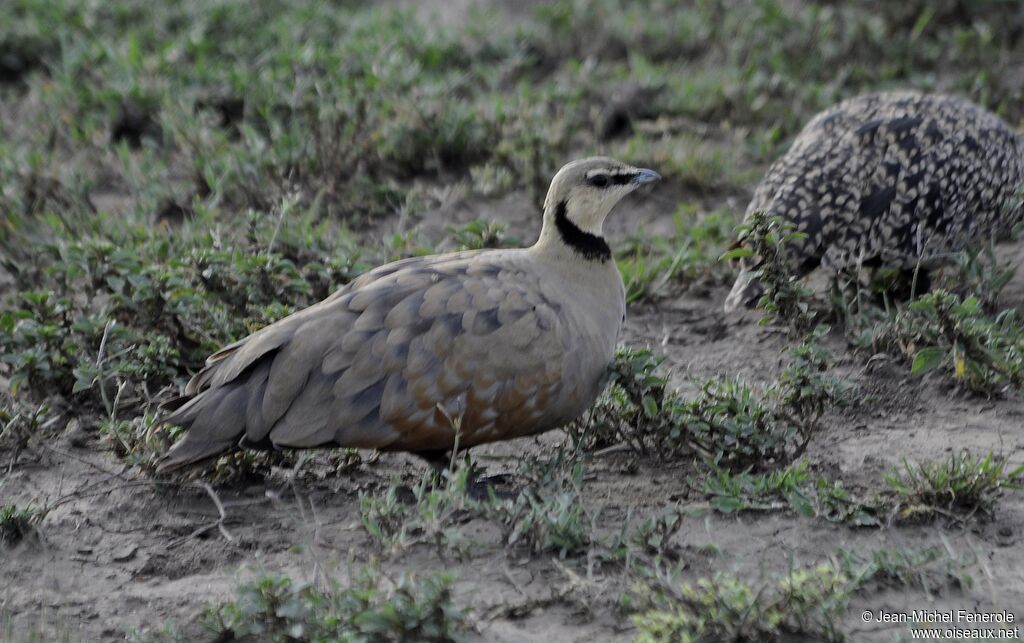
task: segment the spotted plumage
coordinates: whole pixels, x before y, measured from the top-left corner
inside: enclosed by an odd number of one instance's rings
[[[771,166],[747,207],[747,217],[758,210],[791,221],[806,237],[789,245],[788,251],[795,274],[803,275],[819,265],[830,271],[846,271],[868,266],[903,268],[930,267],[942,262],[977,238],[1002,237],[1021,213],[1010,205],[1024,177],[1024,140],[1000,118],[967,100],[953,96],[903,92],[869,94],[844,101],[814,117],[794,141],[789,151]],[[726,310],[757,300],[761,287],[743,268],[726,303]]]
[[[587,408],[600,391],[619,336],[625,313],[624,285],[600,231],[606,215],[622,197],[658,175],[605,157],[571,162],[556,175],[547,196],[541,237],[531,248],[475,251],[406,259],[368,272],[320,303],[281,320],[215,353],[185,389],[186,402],[163,420],[189,429],[161,463],[165,471],[240,447],[310,447],[331,445],[435,453],[457,445],[464,447],[537,433],[566,424]],[[627,181],[608,180],[599,188],[588,179],[596,175],[629,177]]]

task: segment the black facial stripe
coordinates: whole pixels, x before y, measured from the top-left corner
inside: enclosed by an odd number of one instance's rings
[[[601,174],[607,177],[608,181],[608,185],[623,185],[631,183],[636,177],[637,173],[633,171],[623,170],[615,170],[609,171],[598,170],[592,171],[587,175],[588,180],[597,175]]]
[[[611,259],[611,249],[603,238],[584,231],[568,219],[566,202],[562,201],[556,206],[555,221],[557,229],[563,241],[586,259],[590,260],[605,261]]]

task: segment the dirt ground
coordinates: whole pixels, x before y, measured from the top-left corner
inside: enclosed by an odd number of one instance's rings
[[[423,465],[409,456],[387,455],[348,474],[320,481],[301,476],[290,484],[284,471],[273,484],[217,493],[226,513],[223,532],[217,528],[218,508],[202,487],[158,482],[133,474],[95,439],[77,447],[65,442],[36,451],[34,463],[20,465],[7,476],[5,501],[47,503],[54,507],[41,527],[42,543],[0,552],[0,606],[9,619],[0,632],[16,633],[37,627],[72,640],[120,640],[135,631],[144,639],[166,621],[177,623],[190,640],[213,639],[193,622],[202,607],[230,597],[238,581],[261,571],[284,571],[299,579],[339,572],[372,556],[374,549],[358,518],[358,493],[381,487],[396,476],[417,477]],[[724,515],[701,509],[701,497],[690,498],[687,465],[666,466],[653,458],[641,461],[637,471],[626,466],[625,456],[615,453],[594,459],[583,493],[599,524],[619,525],[628,512],[643,517],[675,500],[696,507],[677,536],[689,576],[728,572],[751,579],[826,559],[838,546],[864,550],[938,545],[957,555],[977,555],[971,591],[942,590],[929,597],[919,592],[893,591],[872,595],[851,607],[845,627],[853,640],[888,641],[907,635],[902,626],[865,626],[859,622],[862,610],[930,608],[1020,609],[1024,602],[1024,496],[1012,494],[1001,502],[995,520],[964,529],[933,526],[856,529],[786,513]],[[827,345],[839,357],[838,375],[858,390],[857,403],[830,411],[807,453],[813,471],[826,472],[851,488],[876,486],[882,472],[899,465],[901,459],[930,460],[963,448],[1007,454],[1015,465],[1024,459],[1024,400],[1018,397],[987,400],[958,393],[938,380],[910,378],[907,366],[882,359],[866,368],[834,332]],[[588,576],[587,562],[527,557],[496,545],[499,539],[480,524],[478,543],[468,560],[441,560],[432,548],[422,546],[381,564],[386,573],[444,568],[456,574],[458,599],[471,607],[478,641],[555,641],[630,640],[629,620],[593,601],[574,601],[574,588],[615,601],[615,581]],[[784,338],[776,331],[758,326],[756,313],[727,316],[720,309],[727,289],[721,286],[697,295],[687,294],[629,311],[624,344],[653,347],[668,355],[677,387],[714,374],[738,374],[753,381],[768,381],[779,368]],[[491,205],[458,203],[427,216],[424,228],[481,213],[508,221],[511,232],[529,240],[538,218],[522,200],[509,197]],[[649,231],[667,223],[670,198],[656,193],[638,204],[624,204],[611,216],[611,237],[643,224]],[[480,449],[473,454],[493,472],[511,469],[522,452],[539,453],[562,438],[556,433]],[[1024,311],[1024,274],[1006,289],[1003,303]],[[1024,260],[1024,247],[1007,250]]]

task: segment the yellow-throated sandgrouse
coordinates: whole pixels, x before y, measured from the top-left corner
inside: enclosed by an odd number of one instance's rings
[[[166,456],[160,468],[169,470],[237,448],[344,446],[416,452],[429,457],[456,445],[456,425],[461,429],[457,445],[465,447],[538,433],[561,426],[581,414],[597,396],[616,347],[625,314],[623,283],[602,233],[603,222],[614,205],[636,188],[659,178],[658,174],[607,158],[590,158],[569,163],[555,175],[545,201],[542,230],[536,245],[521,249],[472,251],[406,259],[370,270],[322,302],[266,327],[212,355],[185,388],[188,401],[163,420],[188,430]]]

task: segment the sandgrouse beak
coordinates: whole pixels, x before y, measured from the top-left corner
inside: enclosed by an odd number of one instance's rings
[[[662,178],[660,174],[650,169],[640,168],[632,180],[632,182],[638,185],[642,185],[658,181]]]

